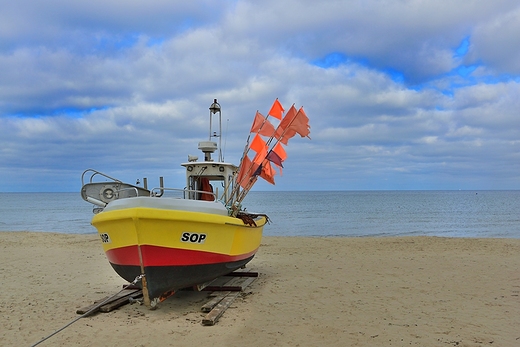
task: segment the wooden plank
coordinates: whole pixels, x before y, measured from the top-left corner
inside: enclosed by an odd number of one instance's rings
[[[132,293],[118,299],[112,301],[102,306],[98,309],[102,312],[109,312],[117,308],[126,304],[130,301],[130,298],[135,299],[139,297],[142,297],[142,290],[138,290],[133,293]]]
[[[239,293],[257,279],[259,273],[251,271],[236,271],[227,275],[206,283],[209,285],[202,290],[214,292],[209,295],[215,297],[200,308],[203,312],[208,313],[207,317],[203,319],[203,325],[214,325],[233,301],[238,297]],[[109,312],[119,307],[128,303],[131,299],[135,299],[142,296],[142,290],[135,286],[127,286],[122,291],[113,296],[108,296],[102,299],[96,301],[92,304],[77,310],[77,314],[84,314],[88,312],[92,314],[96,312]],[[229,280],[225,281],[226,278],[233,277]]]
[[[206,287],[210,286],[213,283],[218,279],[214,279],[214,280],[209,281],[202,284],[196,285],[194,288],[194,290],[200,291],[204,291]]]
[[[94,301],[91,305],[81,308],[76,311],[77,314],[84,314],[91,310],[93,310],[92,313],[99,311],[100,304],[104,302],[106,300],[110,298],[110,296],[108,296],[99,300]],[[96,310],[95,308],[99,305]]]
[[[257,277],[259,276],[258,272],[250,271],[235,271],[233,272],[225,275],[223,276],[234,277]]]
[[[124,289],[114,296],[108,296],[102,299],[96,301],[92,304],[83,308],[77,310],[76,313],[79,314],[84,314],[92,310],[91,314],[100,311],[100,308],[110,303],[118,300],[125,297],[133,294],[141,290],[131,289]]]
[[[232,292],[228,291],[223,291],[225,292],[220,292],[216,295],[209,301],[201,307],[201,311],[205,313],[209,313],[221,300]]]
[[[236,270],[233,272],[227,274],[205,283],[194,286],[193,290],[202,291],[217,291],[221,290],[228,291],[228,290],[237,291],[242,290],[238,287],[232,288],[224,288],[223,283],[231,277],[233,278],[238,277],[258,277],[258,272],[251,271],[248,269],[246,270]],[[228,284],[225,286],[229,287],[233,286],[233,284]]]
[[[242,289],[242,291],[246,288],[252,283],[256,280],[256,277],[249,277],[245,279],[241,285]]]
[[[239,292],[235,292],[228,295],[224,298],[204,317],[202,321],[202,325],[207,326],[212,326],[216,324],[216,323],[226,310],[239,295]]]
[[[218,287],[218,291],[213,292],[212,295],[216,295],[211,300],[201,307],[201,311],[209,313],[202,319],[202,325],[209,326],[215,325],[216,323],[226,310],[245,288],[255,281],[257,277],[235,277],[223,285]],[[221,291],[224,289],[228,289],[229,290]],[[233,289],[238,289],[234,291]]]
[[[208,286],[203,289],[205,291],[229,291],[238,292],[242,291],[253,282],[256,280],[256,277],[237,277],[232,279],[224,284],[220,286]]]

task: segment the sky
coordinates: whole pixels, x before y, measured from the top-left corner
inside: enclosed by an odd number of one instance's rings
[[[520,5],[517,0],[339,0],[190,1],[164,0],[97,0],[81,1],[59,0],[0,0],[0,192],[80,192],[82,171],[92,168],[130,183],[147,176],[150,186],[156,186],[161,175],[167,187],[185,187],[184,169],[180,165],[190,155],[202,156],[196,144],[209,139],[209,107],[216,98],[222,107],[223,149],[225,162],[239,163],[256,111],[266,114],[277,97],[285,108],[303,106],[310,120],[310,139],[297,136],[289,141],[282,175],[275,176],[276,186],[260,181],[253,190],[457,190],[520,189]]]

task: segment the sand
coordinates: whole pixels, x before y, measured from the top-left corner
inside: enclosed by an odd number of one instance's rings
[[[293,238],[265,237],[257,255],[248,267],[260,272],[260,277],[230,307],[215,326],[201,326],[200,306],[208,300],[206,292],[180,292],[160,305],[159,309],[153,311],[137,304],[127,305],[115,311],[83,318],[38,346],[190,346],[194,345],[229,346],[520,346],[520,239],[462,239],[427,237],[379,238]],[[0,296],[0,346],[30,346],[78,317],[76,310],[96,300],[119,291],[124,281],[117,276],[106,260],[97,235],[75,235],[21,232],[0,232],[1,291]]]

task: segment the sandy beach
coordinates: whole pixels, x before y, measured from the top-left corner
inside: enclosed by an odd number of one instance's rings
[[[454,239],[429,237],[375,238],[291,238],[265,237],[257,255],[248,267],[259,272],[260,276],[230,307],[215,326],[203,326],[200,321],[204,316],[199,307],[207,301],[207,292],[180,292],[160,305],[154,312],[139,304],[127,305],[115,311],[83,318],[38,346],[189,346],[194,345],[237,346],[520,346],[520,239]],[[125,282],[115,274],[106,260],[97,235],[79,235],[21,232],[0,232],[1,291],[0,296],[0,346],[30,346],[78,317],[76,310],[106,296],[117,293]]]

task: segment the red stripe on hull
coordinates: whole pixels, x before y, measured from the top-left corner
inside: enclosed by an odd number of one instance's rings
[[[211,264],[224,263],[238,261],[251,257],[257,252],[255,250],[251,252],[233,256],[209,252],[180,249],[147,245],[140,246],[144,264],[145,267],[150,266],[182,266]],[[110,263],[120,265],[140,266],[138,250],[138,246],[129,246],[109,250],[105,253]]]

